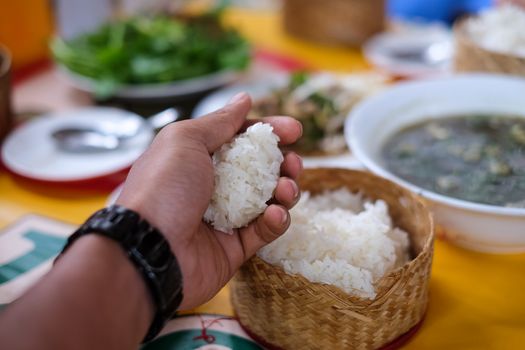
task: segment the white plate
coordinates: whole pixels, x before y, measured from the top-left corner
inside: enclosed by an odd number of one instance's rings
[[[136,85],[123,85],[111,96],[126,99],[144,99],[167,98],[179,97],[209,90],[234,82],[242,75],[242,72],[234,71],[222,71],[190,79],[167,83],[146,84]],[[77,74],[66,69],[65,67],[59,66],[59,71],[63,73],[74,87],[80,90],[93,94],[95,93],[95,82],[91,79]]]
[[[479,74],[465,74],[445,78],[399,84],[366,100],[354,108],[345,124],[345,135],[347,142],[358,159],[373,172],[400,184],[427,199],[438,223],[445,231],[445,238],[464,247],[480,251],[498,253],[525,252],[525,209],[509,208],[475,203],[449,197],[424,189],[400,178],[388,170],[382,157],[382,147],[396,132],[409,126],[425,120],[463,114],[480,113],[493,113],[515,115],[525,118],[525,79],[501,75]]]
[[[64,152],[57,148],[51,135],[53,131],[65,126],[78,125],[105,128],[122,125],[124,121],[130,118],[141,120],[139,115],[114,108],[92,107],[46,115],[27,122],[16,129],[7,137],[2,148],[2,158],[6,167],[15,173],[28,178],[39,180],[57,182],[80,181],[108,175],[126,169],[142,154],[152,140],[154,133],[150,127],[145,127],[124,146],[113,151],[95,153],[75,154]]]

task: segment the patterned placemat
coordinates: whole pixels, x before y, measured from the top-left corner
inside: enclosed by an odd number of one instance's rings
[[[254,350],[265,349],[248,336],[235,318],[222,315],[200,314],[178,316],[167,324],[159,336],[153,341],[142,347],[142,350],[194,349],[219,350]]]
[[[0,308],[13,301],[47,272],[51,269],[53,260],[61,250],[67,238],[75,229],[74,225],[37,215],[26,215],[0,232]]]

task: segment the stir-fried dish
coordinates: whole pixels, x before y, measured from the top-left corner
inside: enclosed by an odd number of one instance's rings
[[[316,74],[296,73],[291,76],[287,85],[274,90],[265,98],[255,101],[252,113],[252,117],[261,117],[271,115],[289,115],[299,120],[303,126],[303,136],[293,148],[301,154],[338,154],[347,150],[346,144],[343,134],[344,121],[354,105],[368,95],[384,85],[384,79],[374,75],[356,75],[340,76],[324,73]]]
[[[383,148],[383,154],[388,168],[396,175],[420,187],[442,194],[456,198],[479,203],[510,207],[525,208],[525,118],[494,115],[473,115],[431,120],[403,130],[390,139]]]

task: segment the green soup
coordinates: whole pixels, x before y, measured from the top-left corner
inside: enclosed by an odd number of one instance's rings
[[[470,115],[430,120],[410,127],[395,134],[384,146],[382,151],[384,159],[389,170],[401,178],[418,186],[441,194],[460,199],[480,203],[501,206],[525,208],[525,118],[495,115]]]

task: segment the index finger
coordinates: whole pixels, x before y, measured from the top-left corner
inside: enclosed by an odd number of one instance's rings
[[[247,93],[241,92],[236,95],[223,107],[205,116],[189,121],[195,127],[196,135],[200,135],[209,152],[213,152],[225,143],[230,141],[238,132],[240,128],[242,128],[248,113],[251,107],[251,99]]]
[[[243,125],[243,131],[250,126],[258,122],[268,123],[273,127],[273,131],[280,139],[279,145],[287,145],[296,142],[302,135],[302,124],[297,120],[291,117],[285,116],[272,116],[270,117],[251,119],[247,120]]]

